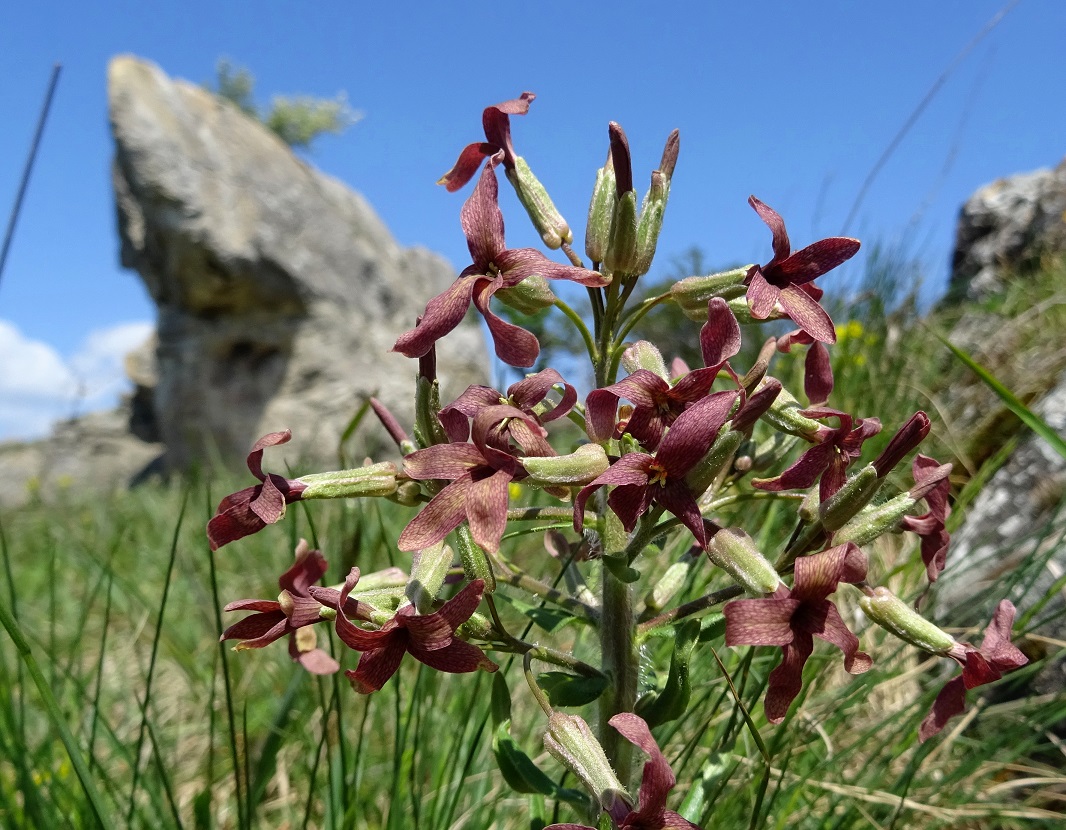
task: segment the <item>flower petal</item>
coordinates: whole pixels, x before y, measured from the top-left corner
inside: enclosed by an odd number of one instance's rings
[[[787,286],[780,290],[779,300],[789,317],[801,328],[817,340],[827,343],[836,343],[836,338],[835,328],[832,320],[819,303],[812,299],[809,294],[799,287]]]
[[[716,371],[729,359],[739,353],[742,344],[740,327],[736,318],[725,300],[719,297],[712,297],[708,304],[708,320],[700,330],[700,344],[705,366]]]
[[[422,650],[417,644],[412,643],[409,650],[413,657],[431,668],[448,673],[467,673],[482,669],[493,673],[499,668],[477,646],[455,638],[447,647],[430,651]]]
[[[460,219],[474,266],[479,272],[487,274],[490,265],[499,253],[505,249],[503,216],[498,204],[498,181],[491,161],[485,167],[473,192],[461,209]]]
[[[845,237],[833,237],[820,240],[792,254],[777,264],[778,273],[786,277],[790,285],[801,285],[809,282],[837,267],[855,255],[861,246],[859,240]]]
[[[405,333],[398,338],[392,350],[411,358],[420,357],[428,353],[438,339],[447,334],[459,325],[469,308],[473,291],[480,275],[463,273],[453,283],[447,290],[429,301],[422,317],[415,328]]]
[[[789,707],[802,688],[802,671],[807,659],[813,651],[813,638],[804,632],[796,632],[793,642],[783,647],[782,662],[771,672],[768,682],[768,690],[764,703],[767,719],[772,723],[779,723],[784,719]]]
[[[507,522],[508,486],[514,476],[506,471],[498,471],[489,477],[471,482],[466,491],[465,510],[474,541],[487,552],[493,553],[497,552]]]
[[[783,219],[776,211],[751,194],[748,200],[749,205],[753,208],[764,222],[772,231],[772,244],[774,252],[774,261],[780,261],[786,259],[790,253],[790,243]]]
[[[356,671],[349,670],[345,672],[354,690],[361,694],[368,694],[380,690],[383,686],[395,673],[399,666],[406,651],[403,646],[397,645],[363,652],[360,656]]]
[[[442,540],[466,518],[466,493],[471,481],[469,474],[464,474],[440,491],[412,520],[403,531],[397,541],[398,549],[405,551],[412,551],[424,549]]]
[[[961,676],[952,679],[945,685],[937,696],[930,711],[922,723],[919,730],[919,740],[923,742],[941,731],[951,718],[963,712],[965,708],[965,694],[966,688]]]
[[[728,646],[757,645],[784,646],[793,641],[794,635],[791,625],[792,616],[801,605],[801,601],[786,596],[754,599],[740,599],[727,603],[723,609],[726,620],[726,628],[725,641]]]

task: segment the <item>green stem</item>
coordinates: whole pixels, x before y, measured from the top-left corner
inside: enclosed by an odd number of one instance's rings
[[[628,784],[632,776],[632,748],[607,722],[616,714],[633,711],[636,704],[638,655],[635,638],[636,631],[632,595],[628,585],[617,579],[607,568],[603,566],[602,617],[600,633],[602,670],[612,681],[601,701],[599,725],[599,740],[621,781]]]
[[[670,299],[673,296],[669,292],[646,300],[636,307],[623,317],[618,335],[618,340],[623,340],[629,333],[639,320],[643,318],[652,308],[661,303]]]
[[[493,561],[502,571],[497,577],[497,581],[514,586],[546,601],[551,602],[579,617],[590,622],[596,622],[599,618],[599,612],[585,603],[549,585],[534,578],[493,556]]]
[[[565,302],[557,297],[554,304],[573,324],[580,334],[584,342],[591,361],[595,364],[598,358],[598,354],[596,344],[592,334],[583,320],[578,313]]]
[[[638,637],[642,639],[652,630],[659,627],[675,623],[681,620],[706,611],[718,604],[734,598],[742,594],[744,589],[739,586],[730,586],[674,608],[642,623],[637,627]]]

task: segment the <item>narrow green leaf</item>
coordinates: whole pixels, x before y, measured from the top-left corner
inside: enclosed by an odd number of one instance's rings
[[[1003,402],[1010,411],[1035,433],[1045,440],[1057,453],[1066,459],[1066,441],[1045,421],[1037,415],[1020,400],[990,372],[963,350],[952,343],[937,331],[930,329],[935,336],[950,349],[955,356],[978,376]]]
[[[607,676],[588,677],[557,671],[541,673],[537,678],[538,685],[545,691],[552,705],[563,707],[583,706],[597,700],[607,688],[609,682]]]

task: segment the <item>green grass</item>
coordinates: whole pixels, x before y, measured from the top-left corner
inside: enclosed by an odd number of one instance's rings
[[[368,698],[353,694],[343,677],[313,678],[287,659],[284,645],[236,654],[218,644],[225,602],[244,597],[273,598],[300,536],[325,551],[334,583],[356,562],[363,572],[410,563],[393,542],[413,511],[383,502],[295,505],[282,523],[211,554],[202,529],[220,495],[248,484],[239,480],[146,487],[115,495],[68,492],[57,501],[0,514],[0,602],[7,634],[0,634],[0,827],[325,828],[525,828],[588,818],[549,797],[514,793],[497,770],[492,751],[491,676],[436,674],[409,660],[382,691]],[[692,665],[693,703],[687,715],[655,730],[680,782],[669,805],[707,828],[1026,828],[1059,826],[1066,802],[1061,726],[1066,718],[1066,695],[1024,696],[1020,683],[1043,665],[1039,661],[970,699],[970,709],[937,739],[918,747],[916,729],[944,678],[945,661],[925,660],[868,627],[861,636],[875,669],[855,679],[842,672],[838,653],[817,648],[799,706],[779,727],[766,724],[761,703],[776,650],[722,647],[720,636],[710,641],[721,665],[703,649]],[[837,383],[834,406],[885,420],[884,441],[917,408],[927,409],[935,420],[928,454],[960,461],[955,482],[975,492],[998,461],[994,452],[974,450],[973,433],[944,401],[952,388],[976,381],[920,328],[913,314],[857,307],[834,355]],[[1062,273],[1051,272],[984,313],[1015,315],[1011,357],[974,355],[1016,393],[1038,382],[1010,373],[1020,354],[1045,366],[1056,357],[1038,333],[1060,325]],[[543,718],[514,669],[506,675],[512,703],[510,735],[550,778],[566,787],[581,788],[542,748]],[[909,598],[919,593],[921,568],[913,538],[889,537],[870,547],[872,578]],[[1034,657],[1055,658],[1064,646],[1043,633],[1062,613],[1057,586],[1022,609],[1015,632]],[[1064,541],[1051,524],[1032,530],[1034,555],[988,590],[988,599],[1023,592]],[[768,549],[791,531],[776,500],[739,504],[736,515]],[[539,535],[522,533],[509,540],[514,558],[547,583],[560,577],[558,562],[545,555]],[[596,634],[578,621],[551,632],[535,625],[530,635],[593,660]],[[665,680],[674,641],[667,636],[646,641],[646,688]],[[678,601],[724,586],[709,568],[692,568]],[[497,604],[509,621],[553,623],[530,606],[503,601]],[[653,581],[682,551],[668,550],[634,563]],[[942,624],[976,626],[961,639],[979,637],[984,620],[962,616]],[[785,359],[773,370],[792,385],[800,360]],[[354,656],[337,653],[347,669]]]

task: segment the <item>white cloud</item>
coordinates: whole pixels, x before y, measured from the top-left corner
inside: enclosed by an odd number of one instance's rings
[[[37,438],[45,435],[56,420],[81,412],[113,406],[121,393],[130,387],[123,370],[123,356],[146,340],[153,327],[147,322],[125,323],[91,332],[73,356],[66,360],[49,344],[26,337],[10,322],[0,320],[0,440]]]

